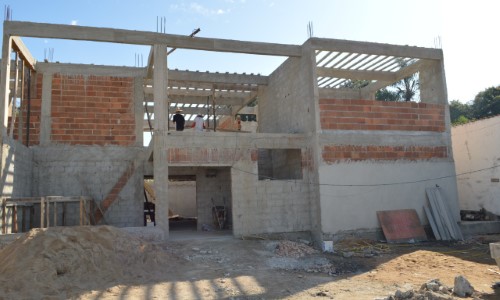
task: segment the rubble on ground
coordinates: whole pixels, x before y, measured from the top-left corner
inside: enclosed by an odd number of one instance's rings
[[[453,289],[441,283],[439,279],[433,279],[423,284],[419,290],[409,290],[405,291],[397,290],[394,295],[390,295],[382,300],[454,300],[466,297],[474,296],[474,290],[468,281],[464,276],[460,275],[455,277]]]
[[[277,244],[275,253],[280,256],[287,257],[299,258],[304,256],[318,253],[318,251],[311,247],[303,243],[295,242],[287,240],[283,240]]]

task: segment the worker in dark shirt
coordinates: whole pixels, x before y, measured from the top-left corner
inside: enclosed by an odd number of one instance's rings
[[[173,117],[173,122],[174,122],[176,127],[176,131],[183,131],[184,129],[185,120],[183,115],[181,114],[182,110],[178,107],[175,112],[175,114]]]

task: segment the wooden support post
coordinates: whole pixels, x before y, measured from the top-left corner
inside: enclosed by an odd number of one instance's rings
[[[57,225],[57,202],[53,202],[53,210],[54,208],[53,217],[53,226],[56,227]]]
[[[25,84],[26,86],[25,79],[25,74],[26,70],[25,63],[26,62],[22,61],[21,72],[21,86],[20,101],[19,110],[18,131],[18,141],[22,143],[23,139],[23,111],[23,105],[25,93]]]
[[[62,207],[62,226],[66,226],[66,213],[67,203],[65,202],[63,202]]]
[[[2,234],[6,234],[6,199],[4,198],[1,199],[2,203]]]
[[[33,228],[33,224],[35,216],[35,210],[34,206],[31,206],[30,209],[29,227],[29,229],[32,229]]]
[[[50,198],[48,197],[46,198],[45,199],[46,203],[45,207],[46,213],[45,215],[46,219],[46,228],[49,228],[50,226]]]
[[[17,204],[15,203],[13,203],[12,210],[12,218],[11,233],[17,233],[18,231],[18,226],[17,221],[18,223],[17,216],[18,211],[17,208]]]
[[[11,92],[12,98],[9,109],[10,109],[11,113],[11,121],[10,123],[9,134],[12,139],[14,136],[14,129],[16,118],[16,106],[17,96],[19,77],[19,55],[17,51],[15,53],[15,79],[13,91]]]
[[[44,228],[45,226],[45,197],[41,197],[40,204],[40,228]]]
[[[79,225],[82,226],[83,224],[83,203],[82,198],[80,198],[79,205],[80,216],[79,221]]]
[[[21,232],[26,232],[26,209],[30,207],[28,206],[22,206],[22,219],[21,228]]]

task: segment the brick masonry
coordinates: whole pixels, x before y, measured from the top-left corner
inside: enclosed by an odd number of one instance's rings
[[[332,163],[349,160],[350,161],[377,160],[410,160],[410,161],[447,158],[448,156],[448,148],[444,146],[428,147],[430,146],[367,146],[345,145],[329,145],[323,147],[322,152],[323,160],[328,163]]]
[[[135,141],[135,120],[133,98],[133,78],[127,78],[104,76],[66,76],[54,74],[52,84],[52,122],[51,139],[53,143],[89,145],[116,145],[125,146],[132,145]]]
[[[445,132],[445,106],[437,104],[405,102],[391,102],[368,100],[338,99],[320,99],[320,118],[321,128],[325,130],[393,130],[416,131],[422,131]]]

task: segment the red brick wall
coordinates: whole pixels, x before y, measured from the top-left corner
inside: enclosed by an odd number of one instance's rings
[[[55,73],[52,84],[52,126],[51,139],[53,143],[100,145],[116,145],[125,146],[135,144],[135,120],[133,94],[133,78],[125,78],[105,76],[63,76]]]
[[[376,160],[398,160],[398,159],[415,161],[418,160],[426,160],[434,158],[444,158],[448,157],[448,150],[446,146],[437,146],[433,147],[425,146],[366,146],[344,145],[329,145],[323,147],[322,154],[323,160],[328,163],[350,160],[351,161]]]
[[[423,103],[403,102],[390,102],[370,100],[328,99],[321,99],[319,103],[320,105],[320,116],[321,128],[327,130],[395,130],[418,131],[430,131],[441,132],[445,131],[444,110],[444,105]]]

